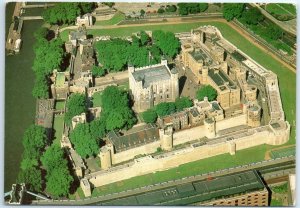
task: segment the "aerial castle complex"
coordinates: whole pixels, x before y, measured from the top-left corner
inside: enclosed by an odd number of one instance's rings
[[[110,131],[105,138],[106,144],[100,150],[99,156],[101,165],[101,171],[87,172],[83,161],[73,150],[67,133],[64,134],[61,142],[62,146],[69,146],[74,168],[81,181],[80,185],[85,195],[90,197],[92,188],[101,186],[137,176],[173,168],[182,164],[226,153],[233,155],[239,150],[263,144],[278,145],[288,142],[290,131],[290,124],[286,122],[281,102],[277,77],[273,72],[265,69],[225,39],[217,28],[210,26],[204,26],[187,33],[176,34],[181,42],[182,51],[176,59],[184,66],[183,70],[191,72],[193,76],[193,81],[202,85],[210,84],[218,92],[217,101],[210,101],[206,98],[202,101],[194,100],[193,106],[182,111],[163,117],[158,118],[157,124],[145,124],[141,123],[126,132]],[[169,68],[166,61],[162,60],[160,64],[140,68],[128,67],[129,88],[134,101],[134,111],[142,112],[162,102],[173,102],[179,95],[179,75],[177,67]],[[54,71],[52,91],[57,98],[64,97],[70,92],[79,92],[86,93],[89,97],[94,92],[104,87],[94,87],[94,81],[90,79],[89,60],[89,55],[90,44],[84,39],[81,31],[70,35],[70,42],[65,44],[70,52],[74,46],[79,44],[80,52],[73,55],[73,63],[81,63],[79,68],[71,68],[77,76],[74,82],[68,81],[68,74],[60,74]],[[85,115],[79,115],[72,120],[73,129],[77,123],[85,122]],[[94,116],[99,117],[102,109],[98,109]],[[158,147],[164,151],[158,152]]]

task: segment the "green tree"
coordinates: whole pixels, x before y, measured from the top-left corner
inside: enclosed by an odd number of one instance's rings
[[[241,17],[242,14],[244,10],[245,6],[245,4],[241,3],[224,3],[223,10],[223,15],[226,20],[229,21],[234,20],[232,19],[237,18]]]
[[[124,69],[128,61],[128,49],[130,46],[130,42],[126,40],[118,39],[113,39],[111,40],[99,41],[95,43],[95,48],[97,52],[97,59],[100,60],[103,67],[109,71],[120,71]]]
[[[132,46],[138,47],[141,46],[141,42],[140,37],[139,39],[136,35],[132,35]]]
[[[189,14],[189,10],[186,3],[179,3],[177,4],[178,8],[178,11],[180,15],[188,15]]]
[[[74,116],[79,115],[84,112],[86,111],[86,102],[85,95],[84,95],[77,93],[73,93],[69,98],[66,105],[67,111],[65,114],[65,121],[67,125],[71,125],[71,120]]]
[[[37,99],[45,99],[49,98],[49,89],[47,80],[45,76],[37,74],[34,85],[32,92],[33,97],[35,97]]]
[[[157,11],[159,14],[160,12],[160,14],[165,12],[164,8],[160,7]]]
[[[47,41],[46,39],[42,39],[34,46],[35,58],[33,65],[33,69],[36,74],[37,75],[43,77],[41,76],[51,75],[54,69],[59,69],[65,55],[63,48],[64,42],[59,38],[56,39],[52,39],[51,41]]]
[[[275,40],[277,40],[283,36],[283,32],[277,25],[273,24],[271,25],[269,25],[266,30],[267,32],[267,36],[272,39]]]
[[[116,4],[113,2],[105,2],[102,4],[109,6],[110,8],[114,6]]]
[[[146,12],[145,11],[145,10],[141,9],[140,12],[140,13],[143,18]]]
[[[146,45],[150,42],[150,38],[148,34],[144,31],[141,31],[140,33],[140,37],[141,43],[142,45]]]
[[[104,89],[102,96],[102,106],[103,112],[102,110],[101,116],[104,115],[106,119],[106,129],[109,130],[125,128],[127,129],[132,127],[136,122],[137,120],[132,110],[129,106],[129,102],[128,93],[119,89],[118,87],[114,86],[110,86]]]
[[[217,96],[217,92],[212,86],[208,85],[203,85],[205,86],[200,87],[196,93],[196,95],[197,99],[201,101],[204,100],[204,97],[207,97],[209,101],[211,101],[215,100]]]
[[[55,6],[47,8],[43,13],[42,16],[45,22],[46,22],[53,25],[54,24],[70,24],[75,22],[77,15],[78,17],[81,13],[81,8],[79,3],[77,2],[64,2],[60,3],[55,5]],[[87,9],[86,5],[82,7],[85,9]]]
[[[73,178],[70,174],[67,168],[55,168],[57,169],[53,169],[50,174],[47,174],[46,179],[47,180],[46,185],[46,191],[55,197],[59,197],[68,195],[71,183],[73,182]]]
[[[40,27],[39,29],[34,32],[34,36],[37,41],[43,40],[46,39],[47,35],[49,31],[49,29],[44,27]]]
[[[41,154],[42,151],[45,147],[47,143],[47,138],[45,128],[36,125],[32,125],[28,128],[27,128],[24,134],[22,142],[24,147],[24,151],[28,154],[37,157]]]
[[[92,74],[97,77],[100,77],[105,76],[106,72],[106,71],[103,67],[99,66],[95,66],[95,64],[92,68]]]
[[[189,108],[189,107],[193,106],[193,102],[187,97],[183,97],[179,98],[180,97],[176,98],[175,103],[176,109],[177,111],[181,111],[185,108]]]
[[[21,170],[18,175],[17,182],[18,183],[25,183],[27,188],[31,191],[38,191],[36,192],[42,191],[42,183],[43,185],[41,170],[35,167],[30,167],[25,170],[21,169]]]
[[[161,52],[160,48],[156,45],[152,45],[152,46],[148,48],[148,49],[150,53],[150,64],[155,64],[160,63],[161,59]]]
[[[166,12],[176,12],[177,8],[175,5],[167,5],[166,10]]]
[[[95,7],[96,6],[94,2],[81,2],[80,1],[79,6],[81,10],[81,14],[91,13]]]
[[[77,124],[74,130],[72,131],[71,132],[69,137],[72,144],[73,144],[76,151],[81,157],[86,158],[95,155],[99,152],[99,147],[97,142],[97,138],[93,138],[91,133],[89,124],[85,123],[87,124]]]
[[[256,25],[260,22],[264,20],[264,17],[261,13],[258,8],[253,7],[251,8],[250,9],[243,12],[242,17],[246,23],[252,25]]]
[[[157,115],[156,111],[152,109],[148,109],[148,110],[142,113],[143,120],[147,123],[155,123],[157,119]]]
[[[36,158],[32,158],[26,157],[24,158],[23,156],[20,167],[22,169],[20,170],[25,170],[30,168],[33,167],[37,167],[38,165],[38,160]]]
[[[173,58],[176,54],[178,54],[180,48],[180,44],[179,39],[175,37],[174,33],[170,32],[164,32],[160,30],[155,30],[157,31],[153,31],[153,38],[155,45],[157,45],[165,55],[166,55]]]
[[[101,138],[105,136],[106,132],[106,119],[102,114],[101,117],[96,119],[91,122],[90,122],[89,126],[90,124],[90,131],[92,138],[95,138],[98,142],[99,145],[100,139],[98,138]]]
[[[174,103],[162,102],[164,103],[159,103],[155,108],[155,110],[158,116],[162,117],[168,115],[169,115],[176,112],[176,108],[175,103]]]
[[[206,11],[208,7],[208,3],[200,3],[198,4],[199,6],[200,12],[202,12]]]
[[[58,168],[63,168],[67,167],[67,161],[65,158],[65,154],[63,150],[59,145],[53,144],[45,151],[41,158],[41,161],[43,166],[47,171],[47,172],[51,173],[53,169]]]

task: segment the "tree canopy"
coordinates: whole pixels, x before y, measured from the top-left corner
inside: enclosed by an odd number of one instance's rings
[[[178,11],[180,15],[196,14],[197,13],[203,12],[208,8],[208,4],[206,3],[179,3],[177,4],[178,8]]]
[[[147,45],[150,41],[151,40],[149,36],[145,31],[141,31],[140,34],[140,38],[142,46],[143,45]]]
[[[128,93],[122,90],[115,86],[110,86],[105,88],[102,95],[102,110],[101,116],[105,116],[103,117],[106,118],[106,129],[109,130],[126,128],[127,129],[131,128],[136,122],[137,120],[134,113],[130,107],[129,99],[128,97]]]
[[[174,33],[170,32],[166,32],[159,30],[155,30],[157,31],[153,31],[153,36],[154,44],[156,45],[160,48],[164,55],[168,55],[167,56],[172,58],[179,53],[180,45],[179,39],[175,37]]]
[[[177,111],[181,111],[185,108],[187,108],[193,106],[193,104],[192,100],[187,97],[178,97],[177,99],[176,97],[175,103],[176,109]]]
[[[245,6],[245,4],[241,3],[224,3],[223,10],[223,15],[226,20],[229,21],[233,20],[235,18],[239,18],[242,14],[244,10]]]
[[[28,128],[27,128],[24,134],[22,142],[24,147],[24,151],[27,156],[31,155],[31,158],[38,158],[42,151],[45,147],[47,143],[47,138],[45,128],[42,127],[37,125],[32,125]]]
[[[49,75],[53,72],[54,68],[60,70],[60,66],[62,63],[63,59],[65,55],[63,47],[63,41],[59,38],[55,38],[57,39],[53,39],[50,41],[45,40],[47,39],[40,39],[34,47],[35,57],[34,63],[32,69],[33,67],[34,72],[40,76],[44,76]]]
[[[65,155],[63,150],[61,149],[59,145],[51,145],[44,153],[41,158],[41,162],[42,162],[44,168],[49,172],[56,168],[63,168],[67,166],[67,160],[65,159]]]
[[[65,114],[65,121],[67,125],[71,125],[71,120],[74,116],[79,115],[84,112],[86,111],[86,102],[85,95],[77,93],[73,93],[69,98],[66,105],[67,111]]]
[[[157,114],[155,110],[153,109],[148,109],[148,110],[142,113],[142,115],[144,122],[149,123],[155,123],[157,119]]]
[[[49,89],[48,82],[46,77],[42,75],[37,75],[35,80],[34,85],[32,92],[33,97],[41,99],[45,99],[49,98]]]
[[[106,71],[103,67],[99,66],[95,66],[95,64],[92,68],[92,74],[97,77],[105,76],[106,72]]]
[[[72,176],[70,174],[67,168],[58,168],[53,170],[52,171],[51,173],[46,175],[46,191],[50,193],[52,196],[57,197],[64,196],[68,195],[70,187],[70,185],[73,181],[74,180]]]
[[[176,112],[176,108],[175,103],[171,102],[170,103],[168,102],[162,102],[164,103],[159,103],[159,104],[155,106],[155,109],[158,116],[162,117],[168,115],[169,115]]]
[[[77,124],[75,128],[69,135],[71,143],[74,145],[74,148],[79,155],[84,158],[87,158],[91,156],[96,155],[99,151],[99,147],[97,142],[97,138],[93,137],[92,138],[92,133],[91,133],[89,124],[87,123],[83,124]]]
[[[169,32],[158,31],[154,31],[152,40],[144,31],[141,31],[139,36],[132,36],[132,42],[122,39],[117,38],[110,40],[104,40],[96,42],[95,46],[97,58],[101,64],[102,68],[108,72],[113,71],[120,71],[126,69],[129,63],[135,67],[141,67],[156,64],[160,62],[162,53],[163,54],[171,58],[173,58],[179,51],[180,47],[180,43],[173,33]]]
[[[42,183],[43,185],[42,179],[42,175],[41,170],[35,167],[28,167],[30,168],[26,168],[26,170],[21,169],[21,170],[19,173],[17,180],[18,183],[25,183],[27,188],[31,191],[36,191],[38,192],[42,190]]]
[[[47,8],[43,13],[42,15],[45,22],[52,24],[70,24],[75,22],[77,16],[81,14],[90,13],[95,7],[95,3],[91,2],[64,2],[60,3],[55,5],[55,6]]]
[[[46,191],[54,197],[57,197],[64,196],[68,195],[71,184],[73,182],[73,178],[70,173],[68,169],[68,163],[65,157],[64,150],[59,147],[61,146],[54,144],[53,144],[46,150],[41,158],[42,163],[46,170]]]
[[[256,25],[260,22],[264,20],[264,16],[261,13],[258,8],[254,7],[253,7],[249,9],[244,11],[242,15],[242,17],[246,23],[252,25]]]
[[[204,99],[204,97],[207,97],[209,101],[211,101],[215,100],[217,96],[217,92],[212,86],[208,85],[203,85],[205,86],[200,87],[196,93],[196,96],[199,101],[205,100]]]
[[[177,8],[176,5],[167,5],[165,11],[168,12],[176,12]]]

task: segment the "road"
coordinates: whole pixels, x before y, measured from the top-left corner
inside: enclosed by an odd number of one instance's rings
[[[52,200],[46,201],[39,200],[31,202],[34,205],[84,205],[95,204],[103,201],[112,200],[118,198],[134,195],[145,192],[157,190],[166,188],[178,185],[197,181],[201,180],[205,180],[210,177],[212,178],[226,175],[241,172],[248,170],[256,169],[261,170],[273,170],[278,171],[279,167],[286,167],[295,164],[295,156],[290,156],[292,157],[278,158],[278,159],[259,162],[246,165],[230,168],[202,174],[188,177],[152,185],[125,191],[118,193],[109,194],[104,196],[94,197],[90,198],[86,198],[82,200]]]

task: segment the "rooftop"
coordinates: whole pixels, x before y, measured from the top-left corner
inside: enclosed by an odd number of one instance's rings
[[[100,204],[103,205],[189,205],[198,202],[202,202],[214,200],[222,197],[227,198],[233,195],[238,195],[243,194],[246,192],[252,192],[256,191],[263,190],[265,187],[263,183],[259,177],[256,171],[249,171],[240,173],[214,178],[211,180],[206,180],[183,184],[177,185],[172,187],[154,191],[144,193],[133,196],[111,200]]]
[[[107,135],[108,140],[114,145],[116,152],[120,152],[140,146],[144,145],[144,144],[153,142],[159,139],[158,128],[154,125],[149,124],[138,127],[135,127],[126,133],[126,134],[122,135],[118,132],[114,131],[110,131]]]
[[[56,86],[59,87],[63,87],[65,82],[65,76],[64,72],[57,72],[55,83]]]
[[[236,87],[235,85],[229,78],[222,70],[218,70],[210,69],[208,72],[208,76],[218,85],[221,90],[223,90],[226,88],[224,87],[222,88],[220,87],[225,85],[233,89],[237,88]]]
[[[201,50],[195,50],[191,52],[190,53],[195,60],[198,61],[202,60],[204,61],[209,57]]]
[[[139,69],[133,72],[132,74],[134,78],[137,82],[139,81],[143,81],[143,87],[147,88],[148,87],[152,84],[151,83],[162,81],[170,79],[171,76],[169,68],[165,65],[154,65],[156,66],[151,66],[147,68],[143,69]]]

